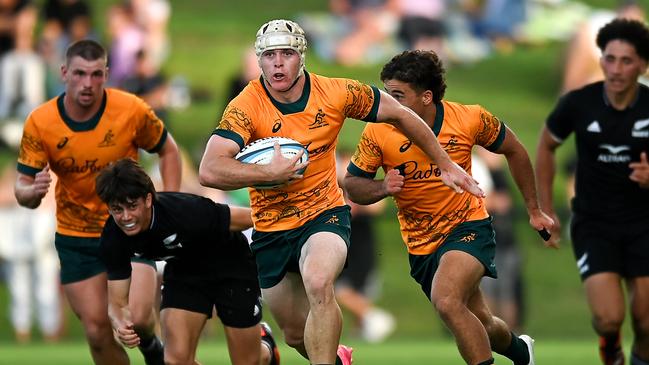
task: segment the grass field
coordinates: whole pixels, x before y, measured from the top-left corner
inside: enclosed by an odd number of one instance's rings
[[[354,365],[424,364],[459,365],[463,363],[453,343],[448,340],[404,340],[392,341],[377,345],[370,345],[362,343],[350,343],[354,348]],[[63,344],[53,345],[36,344],[24,346],[12,347],[0,344],[0,365],[43,365],[46,358],[46,365],[80,365],[89,363],[90,357],[84,344],[80,342],[68,342]],[[557,365],[582,365],[599,363],[595,342],[582,340],[561,341],[537,339],[535,350],[536,364]],[[221,341],[209,340],[202,343],[199,349],[198,360],[205,364],[229,364],[226,345]],[[292,349],[283,346],[280,348],[282,365],[292,365],[308,363]],[[134,365],[144,364],[140,355],[135,349],[129,352]],[[495,355],[496,364],[511,364],[508,359]]]
[[[326,9],[327,0],[273,1],[249,0],[228,1],[198,0],[172,1],[173,13],[170,26],[173,51],[164,71],[171,75],[183,75],[193,89],[206,91],[208,98],[195,101],[188,109],[172,113],[169,123],[177,140],[194,157],[200,157],[208,137],[223,107],[227,80],[238,71],[241,52],[252,43],[257,27],[266,20],[279,17],[292,18],[298,13]],[[518,239],[525,256],[526,309],[526,329],[538,339],[537,358],[539,364],[594,364],[598,362],[591,334],[590,323],[569,243],[565,242],[560,251],[543,250],[536,234],[527,226],[525,214],[522,210],[518,217]],[[480,103],[507,122],[516,132],[533,156],[540,127],[556,100],[560,80],[563,44],[549,44],[537,47],[519,47],[512,54],[494,56],[471,67],[448,69],[447,99],[466,103]],[[394,312],[399,322],[394,341],[375,347],[352,343],[356,348],[356,364],[462,364],[457,351],[445,336],[442,327],[416,285],[409,277],[407,257],[391,207],[377,225],[380,239],[378,251],[384,285],[379,304]],[[82,337],[78,321],[69,314],[69,335],[76,341],[48,346],[44,345],[16,346],[11,341],[11,332],[6,313],[7,295],[5,286],[0,284],[0,365],[87,364],[91,362],[86,347],[78,340]],[[354,78],[379,86],[379,66],[347,68],[325,63],[310,54],[306,57],[309,71],[329,76]],[[201,359],[207,364],[228,363],[224,345],[217,340],[207,340],[201,348]],[[341,145],[349,147],[355,145],[363,123],[349,120],[340,136]],[[106,6],[119,0],[94,0],[95,19],[100,26]],[[284,365],[305,364],[292,351],[284,350]],[[613,7],[617,0],[589,0],[584,2],[601,7]],[[561,159],[572,153],[571,142],[559,151]],[[15,156],[0,155],[0,165],[14,162]],[[557,183],[555,194],[560,202],[564,194],[562,184]],[[627,343],[630,338],[627,323],[624,336]],[[141,364],[140,356],[133,356],[135,364]],[[426,342],[406,339],[426,337]],[[346,325],[351,316],[346,314]]]

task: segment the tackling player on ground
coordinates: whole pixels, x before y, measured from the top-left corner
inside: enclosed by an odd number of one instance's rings
[[[196,352],[203,327],[212,314],[214,308],[224,326],[231,362],[236,365],[279,365],[279,353],[267,325],[259,326],[262,315],[260,293],[255,262],[245,237],[240,231],[252,227],[250,209],[218,204],[207,198],[187,193],[163,192],[157,193],[150,178],[134,160],[123,159],[107,167],[97,176],[96,192],[108,206],[110,215],[102,234],[100,247],[101,257],[107,266],[109,311],[113,325],[121,341],[131,347],[137,343],[138,337],[133,329],[128,304],[129,293],[132,281],[130,260],[134,257],[166,261],[161,306],[161,322],[165,352],[164,356],[166,364],[196,364]],[[261,331],[264,343],[259,342]]]

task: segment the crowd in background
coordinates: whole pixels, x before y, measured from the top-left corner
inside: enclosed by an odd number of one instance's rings
[[[0,143],[5,148],[15,148],[20,142],[23,121],[34,107],[64,92],[59,70],[68,44],[81,39],[98,39],[105,35],[109,52],[110,86],[121,88],[141,96],[167,124],[167,108],[175,103],[187,104],[173,99],[170,83],[161,70],[170,53],[168,27],[172,7],[168,0],[116,0],[105,15],[106,30],[97,29],[91,4],[83,0],[46,0],[41,7],[29,0],[0,0]],[[492,52],[510,52],[516,45],[569,38],[580,23],[587,24],[578,29],[594,28],[585,22],[616,16],[610,12],[591,13],[582,3],[556,0],[329,0],[329,12],[321,14],[301,14],[296,20],[305,28],[312,49],[321,59],[345,65],[379,64],[402,49],[430,49],[436,51],[448,64],[469,63],[485,58]],[[15,168],[10,164],[0,176],[0,218],[5,235],[0,240],[0,257],[3,261],[4,277],[11,293],[10,315],[16,340],[24,343],[31,339],[33,309],[38,312],[40,332],[47,341],[56,341],[64,329],[62,304],[56,272],[58,263],[51,240],[54,229],[53,204],[45,204],[35,212],[19,208],[12,196]],[[512,269],[519,281],[512,282],[509,287],[487,289],[512,327],[522,326],[520,260],[515,237],[500,240],[512,254],[497,254],[504,260],[511,260]],[[502,160],[486,163],[497,185],[492,202],[497,230],[500,222],[511,223],[511,203],[498,198],[508,196],[506,179],[499,175]],[[376,342],[364,327],[372,326],[362,313],[370,313],[385,324],[382,340],[394,330],[394,319],[388,312],[374,306],[370,297],[358,312],[359,333],[369,341]],[[233,79],[229,99],[235,96],[250,80],[260,75],[255,56],[247,51],[240,75]],[[214,199],[236,201],[238,194],[227,197],[212,189],[199,189],[192,161],[187,162],[188,171],[183,174],[184,190],[209,195]],[[574,76],[572,64],[585,60],[584,53],[576,52],[581,56],[567,59],[563,92],[589,81],[592,76]],[[550,13],[555,14],[553,26],[544,25],[543,20]],[[511,228],[505,224],[503,236],[512,236]],[[340,289],[350,284],[341,280]],[[367,220],[371,222],[373,213],[367,213]],[[29,227],[44,227],[37,232]]]
[[[357,65],[378,64],[403,49],[433,49],[448,64],[464,64],[476,62],[487,57],[493,52],[510,53],[517,44],[536,44],[553,40],[566,40],[577,25],[590,14],[590,9],[579,1],[557,0],[329,0],[329,12],[303,14],[297,19],[309,36],[319,57],[345,65]]]
[[[83,39],[98,39],[103,32],[95,26],[93,10],[90,3],[84,0],[46,0],[41,5],[29,0],[1,0],[0,5],[0,141],[3,148],[13,150],[19,145],[23,122],[32,109],[49,99],[59,95],[65,90],[60,75],[67,47],[73,42]],[[1,269],[10,293],[9,314],[16,341],[22,343],[31,341],[32,317],[38,318],[38,326],[45,341],[57,341],[65,330],[64,314],[58,277],[58,260],[51,240],[55,228],[53,194],[36,210],[32,211],[18,206],[12,193],[15,179],[15,165],[9,164],[0,175],[0,218],[3,234],[0,240],[0,258],[4,262]],[[171,14],[171,4],[166,0],[128,0],[112,5],[106,15],[106,35],[110,52],[111,86],[127,90],[141,96],[163,117],[166,109],[168,84],[161,73],[161,68],[169,54],[168,22]]]

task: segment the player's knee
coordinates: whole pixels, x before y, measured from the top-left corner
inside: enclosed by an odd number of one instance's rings
[[[292,328],[284,328],[283,331],[284,338],[286,343],[289,347],[297,349],[301,348],[304,344],[304,329]]]
[[[164,355],[164,359],[165,365],[194,365],[195,361],[194,355],[188,352],[180,351],[175,351],[171,349],[165,348]]]
[[[456,315],[461,311],[463,306],[464,306],[462,302],[456,298],[449,296],[440,296],[438,297],[434,295],[432,299],[433,306],[443,320],[454,317]]]
[[[318,275],[316,274],[304,279],[305,289],[309,298],[311,302],[323,303],[327,303],[334,300],[333,280],[329,278],[324,275]]]
[[[624,318],[623,316],[611,315],[595,315],[593,318],[593,325],[599,334],[617,333],[622,326]]]
[[[636,335],[636,337],[640,337],[649,338],[649,313],[645,310],[641,311],[633,311],[631,315],[632,326],[633,330]]]
[[[103,343],[105,338],[113,338],[113,334],[111,324],[107,318],[90,318],[86,319],[82,319],[82,323],[84,327],[84,331],[89,344],[93,347],[93,344],[98,344],[99,346]]]
[[[150,335],[154,332],[155,322],[155,317],[151,315],[152,316],[141,316],[132,318],[133,326],[135,330],[138,334],[142,336]]]
[[[85,331],[87,342],[92,352],[98,352],[107,351],[111,346],[115,344],[115,340],[112,331],[113,330],[109,328],[93,327],[86,327]]]

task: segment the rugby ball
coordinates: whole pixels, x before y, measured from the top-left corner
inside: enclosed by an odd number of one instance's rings
[[[299,162],[302,163],[308,161],[308,151],[297,141],[289,138],[281,137],[269,137],[256,140],[245,146],[235,157],[239,162],[258,164],[262,165],[270,163],[274,153],[274,147],[275,143],[279,144],[282,155],[287,158],[291,158],[298,154],[302,149],[304,152]],[[258,189],[270,189],[279,186],[279,184],[267,183],[253,186]],[[303,174],[306,168],[299,171],[299,174]]]

